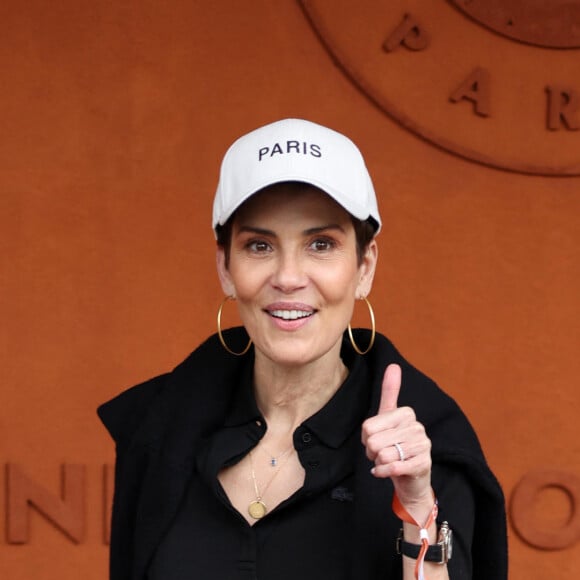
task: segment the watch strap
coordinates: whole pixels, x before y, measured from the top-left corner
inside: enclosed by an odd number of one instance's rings
[[[399,553],[413,559],[417,559],[420,553],[421,545],[411,543],[401,539],[397,543]],[[443,554],[441,545],[437,544],[430,545],[425,554],[425,561],[441,563],[443,560]]]

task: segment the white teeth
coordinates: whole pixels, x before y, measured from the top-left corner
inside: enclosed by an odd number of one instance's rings
[[[308,311],[294,310],[275,310],[271,311],[271,315],[275,317],[284,319],[285,320],[294,320],[312,315],[312,312]]]

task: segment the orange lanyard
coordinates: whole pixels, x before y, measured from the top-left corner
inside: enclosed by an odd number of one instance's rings
[[[416,522],[403,506],[395,492],[393,496],[392,508],[394,513],[403,521],[416,526],[420,528],[421,548],[416,561],[415,570],[415,580],[425,580],[424,569],[424,564],[426,553],[429,547],[429,542],[428,529],[436,519],[438,512],[438,505],[435,498],[433,507],[426,523],[422,526]]]

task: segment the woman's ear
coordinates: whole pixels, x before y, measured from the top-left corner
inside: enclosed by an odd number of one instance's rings
[[[363,256],[359,270],[359,276],[360,276],[356,291],[356,297],[365,297],[369,295],[371,291],[378,258],[378,247],[376,241],[373,239],[368,245]]]
[[[218,244],[216,252],[216,261],[217,271],[221,286],[223,291],[226,296],[235,296],[235,288],[228,269],[226,265],[226,258],[223,246]]]

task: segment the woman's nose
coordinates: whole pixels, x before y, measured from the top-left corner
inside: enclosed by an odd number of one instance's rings
[[[286,293],[292,292],[299,288],[304,287],[307,279],[303,261],[298,257],[292,254],[286,254],[280,256],[276,263],[276,267],[272,277],[272,282],[275,287]]]

